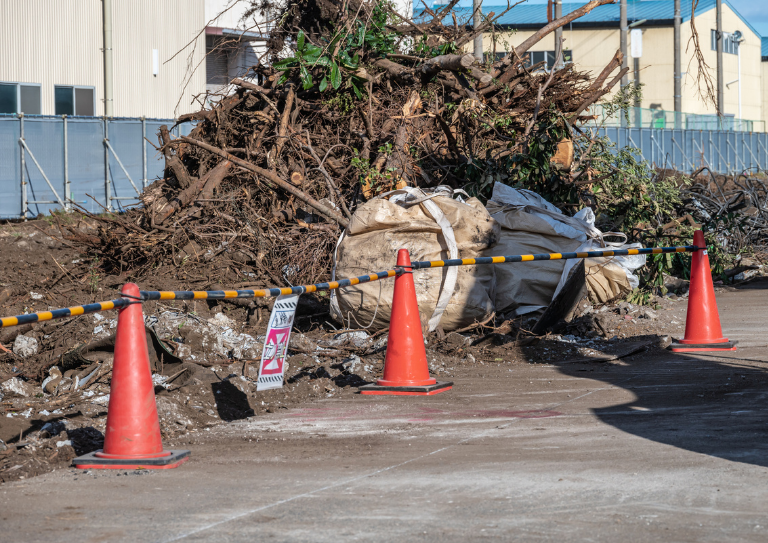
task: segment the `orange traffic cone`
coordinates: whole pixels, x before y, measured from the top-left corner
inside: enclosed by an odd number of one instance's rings
[[[694,252],[692,256],[691,273],[685,335],[684,339],[671,343],[670,350],[677,352],[700,351],[736,350],[736,342],[723,337],[712,280],[709,261],[703,232],[699,230],[694,233],[694,245],[705,249]]]
[[[430,377],[419,313],[415,287],[408,250],[400,249],[398,253],[397,266],[405,269],[405,273],[396,277],[383,378],[378,380],[376,384],[360,387],[360,393],[368,395],[432,395],[452,389],[453,382],[439,382]]]
[[[188,459],[190,450],[163,451],[150,366],[141,304],[137,302],[119,310],[104,448],[77,458],[73,462],[78,469],[165,469],[177,467]],[[123,286],[121,293],[125,298],[138,299],[140,295],[139,287],[131,282]]]

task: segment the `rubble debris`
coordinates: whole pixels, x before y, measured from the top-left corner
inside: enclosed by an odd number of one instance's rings
[[[14,396],[23,397],[29,397],[34,395],[34,387],[17,377],[13,377],[0,384],[0,393],[4,397],[10,397]]]
[[[36,338],[23,335],[18,335],[15,339],[13,345],[13,353],[25,358],[35,355],[38,351],[38,342]]]

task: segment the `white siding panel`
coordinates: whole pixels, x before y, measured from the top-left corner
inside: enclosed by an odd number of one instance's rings
[[[204,0],[112,0],[113,18],[113,65],[114,115],[119,116],[171,118],[198,107],[190,104],[193,96],[205,90]],[[42,84],[42,114],[54,114],[54,86],[59,84],[96,87],[96,115],[103,115],[103,54],[102,4],[100,0],[0,0],[0,81],[25,82]],[[152,73],[152,49],[159,49],[161,70],[155,78]],[[165,65],[168,60],[190,42],[190,46]]]
[[[114,100],[116,116],[174,117],[200,108],[192,103],[194,95],[205,91],[206,68],[205,63],[204,4],[202,0],[113,0]],[[159,50],[160,65],[157,77],[152,74],[152,49]]]
[[[100,0],[0,0],[0,81],[29,82],[42,84],[42,113],[54,114],[54,84],[93,86],[97,88],[97,115],[103,114],[103,100],[102,13]]]

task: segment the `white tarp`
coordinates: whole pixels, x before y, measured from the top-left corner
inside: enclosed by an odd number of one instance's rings
[[[534,192],[522,189],[518,190],[497,182],[487,209],[502,226],[500,239],[493,252],[498,255],[576,252],[609,248],[624,248],[623,243],[608,243],[603,238],[617,234],[605,234],[594,226],[595,217],[591,209],[585,207],[572,217],[566,216],[556,207]],[[510,312],[520,315],[545,309],[564,284],[570,271],[579,261],[573,260],[545,260],[523,263],[506,263],[497,266],[497,285],[495,303],[497,312]],[[614,257],[610,259],[589,259],[585,262],[590,296],[596,301],[606,302],[608,294],[613,298],[636,287],[638,280],[631,272],[645,263],[645,256],[633,257]],[[625,274],[615,273],[618,268]]]

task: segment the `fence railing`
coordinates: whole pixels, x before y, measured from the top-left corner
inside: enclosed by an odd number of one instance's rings
[[[742,119],[731,117],[721,117],[715,114],[693,114],[668,110],[631,107],[627,109],[627,117],[622,110],[609,116],[602,105],[596,105],[590,108],[590,113],[597,116],[597,122],[603,126],[610,127],[634,128],[674,129],[717,131],[765,132],[765,121]]]
[[[599,130],[600,134],[606,136],[620,147],[630,146],[639,149],[645,160],[656,167],[665,167],[689,173],[706,166],[716,173],[731,174],[747,170],[768,170],[768,133],[755,133],[724,131],[710,131],[608,127]]]
[[[29,218],[55,210],[71,207],[74,202],[95,213],[104,208],[119,211],[138,202],[137,197],[146,186],[163,173],[164,160],[147,139],[153,140],[161,124],[173,125],[174,119],[118,118],[51,116],[0,115],[0,219]],[[186,135],[192,127],[188,124],[174,128],[174,135]]]
[[[163,173],[164,159],[147,139],[153,140],[161,124],[173,125],[173,120],[131,118],[106,118],[89,117],[0,115],[0,219],[29,218],[77,204],[92,212],[99,212],[104,208],[118,211],[139,203],[137,197],[141,190]],[[654,166],[675,169],[689,173],[705,166],[718,173],[729,174],[747,170],[768,170],[768,133],[605,127],[598,131],[620,147],[629,146],[639,149],[644,159]],[[188,123],[173,129],[176,136],[187,135],[193,126]]]

